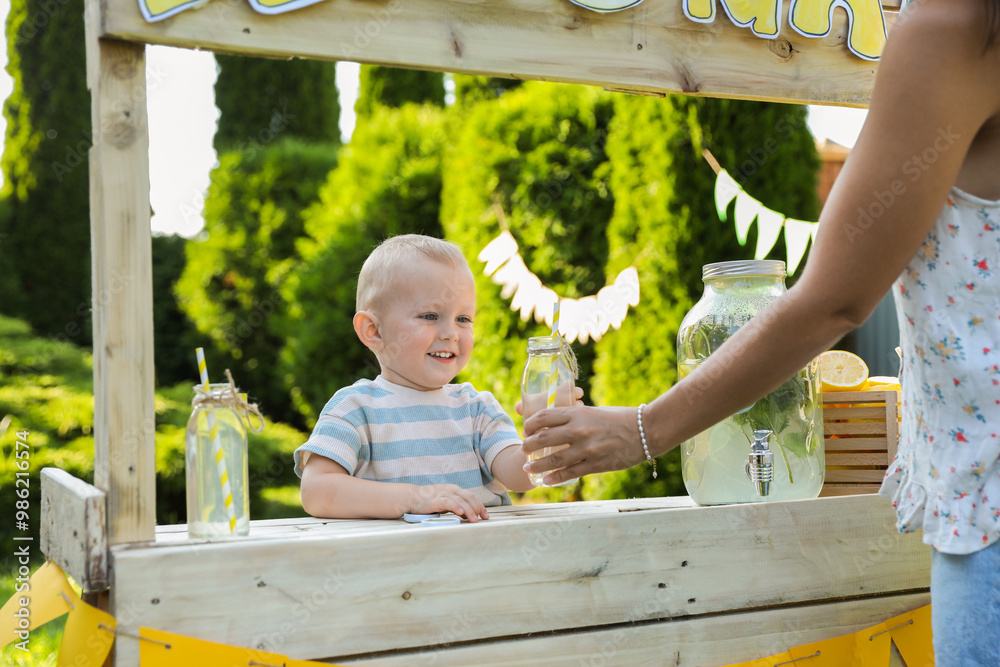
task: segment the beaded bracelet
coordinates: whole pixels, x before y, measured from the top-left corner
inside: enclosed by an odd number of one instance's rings
[[[646,404],[641,404],[637,409],[637,423],[642,446],[647,462],[651,465],[653,470],[652,475],[654,479],[657,478],[656,461],[649,453],[647,442],[642,423],[642,411]]]

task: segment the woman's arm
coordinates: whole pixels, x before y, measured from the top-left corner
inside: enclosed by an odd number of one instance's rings
[[[310,515],[323,518],[376,518],[393,519],[401,517],[404,513],[425,514],[440,512],[451,512],[472,522],[489,518],[486,508],[472,492],[450,484],[427,485],[381,482],[355,478],[342,466],[331,459],[313,453],[307,459],[302,472],[301,491],[303,507]]]
[[[982,3],[977,0],[926,0],[904,13],[892,31],[879,68],[868,119],[823,209],[818,237],[801,279],[785,296],[770,305],[728,341],[695,371],[645,408],[643,423],[651,453],[659,455],[773,390],[866,319],[919,248],[934,223],[978,133],[1000,111],[999,50],[982,53]],[[532,472],[561,468],[548,479],[556,482],[594,472],[627,467],[644,460],[636,424],[636,408],[567,408],[544,410],[526,422],[525,452],[568,442],[574,445],[529,465]]]

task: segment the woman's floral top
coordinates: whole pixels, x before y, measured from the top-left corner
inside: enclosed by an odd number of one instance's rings
[[[974,552],[1000,539],[1000,201],[992,202],[975,197],[955,188],[934,227],[893,288],[900,326],[902,402],[902,425],[898,452],[887,472],[880,493],[892,499],[901,533],[923,528],[923,541],[944,553],[963,554]]]

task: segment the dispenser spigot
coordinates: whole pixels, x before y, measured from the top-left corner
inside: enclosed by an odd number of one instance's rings
[[[769,438],[773,431],[769,430],[754,430],[754,438],[745,468],[748,479],[753,483],[758,496],[768,496],[773,478],[773,454],[769,448]]]

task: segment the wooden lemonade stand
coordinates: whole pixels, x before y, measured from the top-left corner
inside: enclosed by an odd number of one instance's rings
[[[88,591],[99,592],[118,625],[113,664],[138,665],[140,626],[226,644],[351,665],[722,665],[772,655],[793,646],[854,632],[928,603],[930,557],[918,534],[897,535],[891,503],[868,493],[881,472],[843,473],[839,493],[863,493],[812,500],[696,508],[687,497],[508,507],[494,510],[490,522],[431,529],[395,521],[276,520],[252,522],[250,537],[228,541],[191,541],[182,526],[155,526],[153,336],[148,151],[144,46],[156,44],[280,58],[302,57],[598,85],[613,90],[657,95],[675,93],[852,106],[866,106],[876,66],[845,49],[847,22],[841,10],[828,37],[807,39],[785,26],[776,40],[764,40],[732,24],[721,11],[714,23],[693,23],[682,12],[682,0],[648,0],[629,10],[601,15],[560,0],[329,0],[279,16],[257,14],[242,0],[219,0],[154,24],[144,21],[135,0],[87,0],[87,60],[95,141],[90,158],[94,309],[95,476],[93,487],[58,470],[43,470],[43,551]],[[881,424],[883,443],[895,439],[895,413]],[[777,3],[786,16],[790,0]]]

